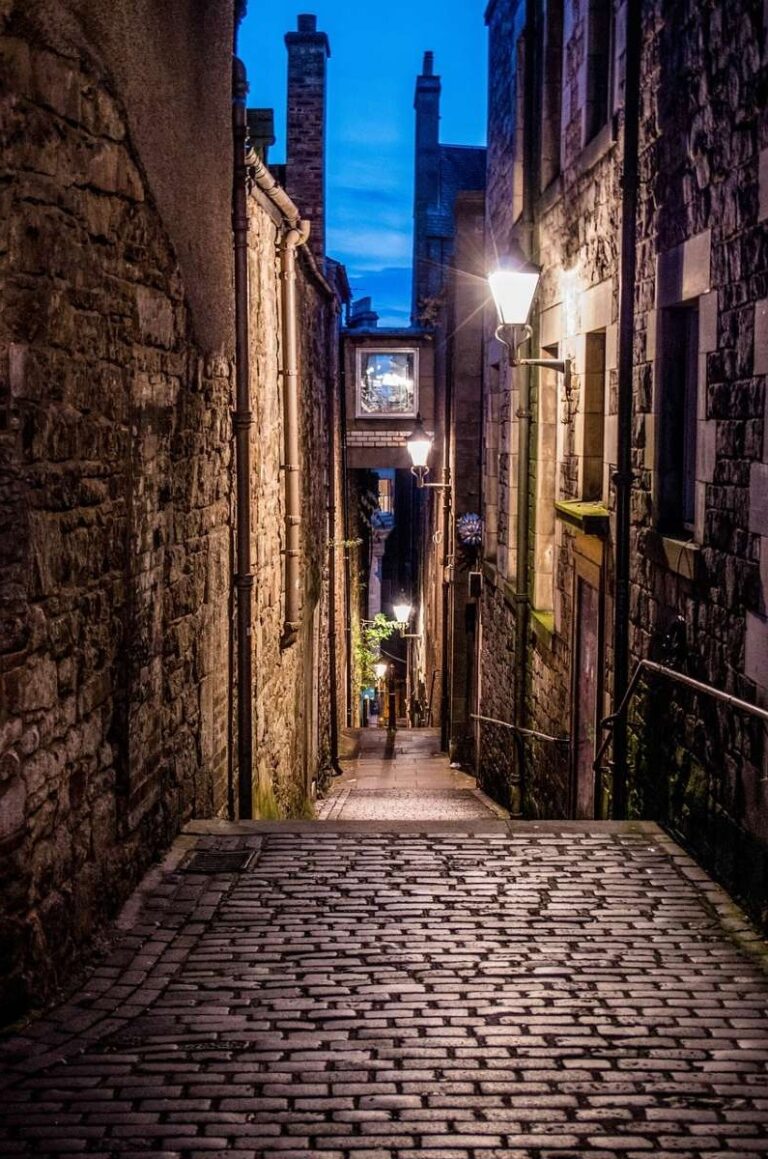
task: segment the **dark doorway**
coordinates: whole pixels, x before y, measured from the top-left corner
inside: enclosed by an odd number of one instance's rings
[[[596,813],[595,775],[593,767],[601,677],[600,654],[600,589],[578,573],[576,579],[576,607],[572,717],[574,742],[573,747],[573,815],[578,819],[593,819]]]

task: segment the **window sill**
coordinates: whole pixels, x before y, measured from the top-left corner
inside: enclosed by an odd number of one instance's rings
[[[700,544],[692,540],[680,539],[654,531],[649,531],[645,536],[643,547],[646,557],[677,575],[695,581],[702,579],[703,563]]]
[[[601,539],[607,539],[609,531],[610,513],[606,507],[599,503],[590,501],[556,501],[554,505],[556,517],[567,524],[579,530],[582,534],[594,536]]]
[[[546,188],[540,192],[538,199],[538,204],[537,208],[539,213],[546,213],[555,205],[559,202],[563,195],[563,181],[562,174],[558,173],[552,180]]]
[[[615,145],[617,138],[617,119],[614,114],[590,141],[585,144],[574,162],[574,168],[576,176],[582,176],[595,166]]]

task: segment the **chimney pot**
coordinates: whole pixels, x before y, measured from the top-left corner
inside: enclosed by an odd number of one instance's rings
[[[434,69],[434,54],[431,50],[424,53],[423,67],[423,71],[422,75],[427,76],[432,76]]]
[[[299,32],[317,32],[317,19],[316,15],[308,14],[303,14],[298,16],[298,23],[297,27]]]

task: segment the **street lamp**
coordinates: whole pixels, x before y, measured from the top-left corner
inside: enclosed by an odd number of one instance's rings
[[[398,602],[393,605],[393,610],[398,627],[400,637],[406,641],[406,701],[408,717],[411,725],[413,725],[411,707],[411,641],[415,639],[421,639],[421,634],[408,632],[409,623],[413,612],[412,605],[404,595],[399,597]]]
[[[495,335],[508,349],[510,366],[538,366],[563,374],[565,379],[565,393],[569,396],[571,387],[571,359],[539,358],[519,358],[516,353],[517,349],[530,338],[532,332],[528,319],[540,277],[540,270],[527,260],[518,246],[514,245],[505,261],[487,277],[500,322]]]
[[[427,461],[432,448],[433,440],[424,427],[420,413],[418,413],[415,428],[405,441],[412,463],[411,472],[417,479],[418,489],[427,488],[450,490],[451,486],[448,469],[444,469],[444,481],[440,483],[425,482],[429,471]]]
[[[379,661],[374,666],[374,672],[376,677],[379,681],[383,680],[387,673],[388,669],[388,664],[383,661]]]
[[[412,612],[412,605],[404,596],[399,598],[398,602],[393,605],[393,609],[395,620],[401,630],[401,635],[403,629],[407,628]]]

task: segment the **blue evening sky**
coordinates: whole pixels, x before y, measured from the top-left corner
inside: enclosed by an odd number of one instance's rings
[[[327,196],[327,248],[329,255],[346,264],[355,297],[372,296],[383,325],[408,325],[410,309],[414,128],[413,97],[425,50],[435,52],[435,72],[442,77],[441,142],[448,144],[484,145],[486,129],[486,33],[483,16],[487,0],[390,0],[382,4],[336,0],[310,0],[303,4],[251,0],[240,34],[239,51],[249,72],[249,106],[274,107],[277,143],[270,153],[270,162],[284,162],[286,61],[283,33],[296,28],[298,13],[315,13],[319,30],[328,33],[332,54],[328,64]]]

